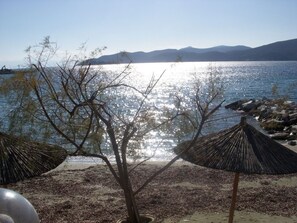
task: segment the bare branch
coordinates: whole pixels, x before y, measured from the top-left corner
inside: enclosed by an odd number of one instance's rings
[[[90,153],[84,152],[82,152],[82,155],[86,157],[96,157],[102,159],[107,165],[112,174],[119,185],[122,185],[119,175],[118,175],[110,162],[107,157],[103,155]]]
[[[223,102],[222,102],[209,113],[208,114],[204,113],[206,112],[202,113],[202,117],[199,126],[195,135],[191,141],[191,143],[182,151],[178,154],[170,161],[167,164],[152,175],[143,183],[143,185],[138,188],[134,193],[134,195],[136,195],[146,186],[154,179],[160,174],[163,172],[173,164],[186,152],[194,145],[198,138],[205,123],[205,122],[209,116],[215,112],[220,107]]]

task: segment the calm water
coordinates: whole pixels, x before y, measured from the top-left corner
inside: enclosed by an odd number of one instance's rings
[[[191,94],[187,86],[193,81],[192,76],[200,77],[202,83],[211,66],[218,69],[225,89],[223,97],[225,101],[224,105],[240,99],[260,99],[263,97],[271,98],[278,97],[272,94],[272,89],[275,84],[277,86],[279,96],[288,96],[289,100],[297,101],[297,61],[291,62],[197,62],[177,63],[173,64],[169,63],[134,64],[131,71],[131,81],[143,85],[148,82],[152,75],[159,76],[164,70],[165,72],[159,84],[153,97],[157,98],[160,103],[170,106],[170,103],[164,95],[172,93],[172,97],[178,90]],[[229,120],[227,124],[224,120],[217,125],[218,129],[224,128],[237,122],[237,120]],[[124,65],[105,65],[106,70],[121,71]],[[222,117],[228,117],[235,114],[225,109],[221,109],[218,114]]]
[[[278,88],[278,93],[282,96],[287,95],[289,99],[297,102],[297,62],[292,62],[200,62],[178,63],[173,64],[169,63],[137,64],[133,64],[131,72],[131,82],[137,83],[141,86],[148,82],[153,74],[158,77],[164,70],[165,72],[152,97],[161,105],[170,107],[170,101],[166,95],[170,94],[174,95],[177,91],[182,91],[191,94],[187,86],[192,82],[192,75],[198,77],[203,81],[211,66],[219,70],[225,89],[224,93],[225,105],[240,99],[248,99],[252,98],[259,99],[263,97],[271,98],[275,97],[272,93],[272,89],[275,84]],[[169,158],[171,155],[170,150],[175,144],[174,140],[155,133],[150,139],[145,141],[143,147],[148,154],[155,153],[155,158],[160,159]],[[232,126],[238,123],[240,119],[239,115],[232,111],[226,110],[223,106],[216,115],[216,121],[210,123],[204,131],[204,135],[211,131],[218,131]],[[114,71],[118,71],[122,70],[124,65],[105,65],[105,69]]]
[[[202,82],[210,66],[217,68],[220,72],[225,89],[224,93],[225,105],[237,100],[247,98],[260,98],[265,97],[272,98],[272,86],[277,85],[279,94],[288,96],[290,100],[297,102],[297,87],[293,87],[297,85],[297,61],[291,62],[199,62],[177,63],[173,64],[169,63],[133,64],[131,70],[130,81],[139,86],[144,86],[150,79],[152,75],[158,76],[164,71],[164,75],[152,96],[156,98],[156,102],[165,106],[170,106],[170,100],[166,95],[174,94],[178,89],[190,94],[187,87],[191,81],[193,75],[200,78]],[[165,159],[171,156],[171,153],[167,151],[175,145],[172,140],[154,133],[152,138],[146,141],[143,146],[148,152],[147,154],[155,153],[155,159]],[[239,121],[240,117],[234,117],[234,112],[221,108],[217,115],[218,120],[211,127],[212,131],[217,131],[231,126],[235,124]],[[0,94],[1,115],[5,118],[5,112],[10,111]],[[105,65],[104,69],[112,71],[121,71],[124,65]]]
[[[190,80],[192,74],[203,77],[208,70],[209,66],[215,67],[219,69],[221,73],[225,88],[225,92],[224,96],[227,103],[244,98],[257,98],[265,96],[272,97],[272,87],[275,83],[278,86],[280,95],[288,95],[291,100],[297,101],[297,88],[291,88],[292,85],[297,84],[297,61],[291,62],[194,62],[170,64],[168,63],[142,64],[137,64],[133,65],[132,73],[136,74],[135,81],[139,81],[148,80],[152,74],[159,75],[165,70],[165,74],[163,77],[162,82],[173,86],[177,86],[185,84]],[[106,69],[118,69],[117,66],[106,65]]]

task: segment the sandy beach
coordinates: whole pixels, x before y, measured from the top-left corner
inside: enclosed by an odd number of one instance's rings
[[[96,165],[72,163],[64,163],[55,170],[38,177],[14,184],[9,184],[8,188],[17,191],[27,198],[36,208],[42,223],[93,223],[114,222],[125,215],[125,205],[121,190],[112,177],[105,165]],[[231,203],[231,195],[234,173],[209,169],[190,164],[184,161],[178,161],[171,167],[156,179],[138,195],[137,200],[141,213],[153,215],[158,223],[180,223],[187,222],[216,223],[227,222],[229,207]],[[297,223],[297,173],[283,176],[251,175],[240,175],[237,207],[235,213],[234,222],[243,223],[251,222],[272,223]],[[133,185],[139,187],[146,177],[158,169],[165,162],[152,162],[138,167],[133,175]]]

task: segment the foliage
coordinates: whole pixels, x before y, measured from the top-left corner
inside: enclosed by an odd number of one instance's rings
[[[25,98],[16,104],[15,110],[18,115],[14,120],[18,120],[26,114],[36,129],[40,130],[42,126],[46,126],[42,132],[47,138],[53,139],[60,145],[66,143],[73,148],[71,155],[81,155],[101,158],[106,164],[124,193],[128,215],[128,221],[134,223],[140,222],[139,214],[135,196],[157,176],[175,162],[192,144],[173,159],[166,165],[154,174],[143,181],[142,185],[132,185],[130,175],[138,165],[130,167],[128,163],[129,156],[138,156],[142,141],[147,138],[152,131],[162,131],[180,138],[191,138],[193,144],[197,139],[205,123],[221,105],[217,100],[221,94],[222,88],[218,71],[210,67],[205,84],[201,84],[201,80],[195,78],[188,95],[176,94],[173,106],[166,108],[157,106],[151,96],[164,72],[156,77],[152,77],[146,87],[140,88],[132,85],[130,79],[130,64],[126,65],[121,72],[109,72],[100,67],[93,67],[81,62],[77,59],[86,57],[69,56],[61,63],[54,67],[48,66],[49,60],[53,58],[57,51],[57,45],[46,38],[41,44],[27,49],[30,72],[15,79],[20,78],[21,87],[16,88],[16,95],[11,97],[17,100]],[[116,166],[112,165],[111,160],[115,160]],[[113,159],[109,159],[112,154]]]
[[[8,79],[4,79],[1,81],[0,94],[7,99],[7,103],[11,108],[7,118],[9,121],[6,125],[2,125],[2,130],[12,134],[12,133],[20,135],[29,137],[37,133],[33,125],[35,121],[33,114],[37,111],[37,105],[32,94],[31,95],[31,90],[32,90],[25,80],[26,73],[19,72],[13,76]]]

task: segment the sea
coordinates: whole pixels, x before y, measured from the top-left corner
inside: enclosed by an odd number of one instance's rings
[[[223,94],[221,100],[224,100],[223,106],[219,110],[216,115],[203,133],[216,132],[232,126],[238,123],[240,119],[240,114],[224,108],[224,106],[235,101],[243,99],[260,99],[264,97],[269,98],[284,97],[297,103],[297,61],[244,61],[240,62],[188,62],[166,63],[140,63],[130,65],[130,71],[129,79],[130,83],[138,87],[145,87],[153,77],[158,78],[162,73],[162,76],[151,97],[156,97],[156,101],[163,106],[171,107],[172,103],[171,97],[175,97],[176,91],[186,95],[194,94],[189,87],[193,82],[193,78],[199,79],[202,84],[207,81],[207,75],[211,70],[216,72],[220,79],[223,86]],[[173,157],[172,148],[176,145],[176,141],[170,138],[166,138],[165,134],[152,133],[150,138],[145,141],[143,145],[143,154],[146,158],[152,156],[151,160],[167,160]],[[104,65],[100,67],[107,71],[116,72],[120,72],[126,67],[124,63],[119,65]],[[6,103],[6,98],[0,95],[1,116],[3,121],[6,114],[10,109]],[[71,162],[89,162],[91,159],[76,158],[72,158]],[[99,66],[93,66],[92,69],[99,70]],[[97,159],[92,159],[92,162]]]

